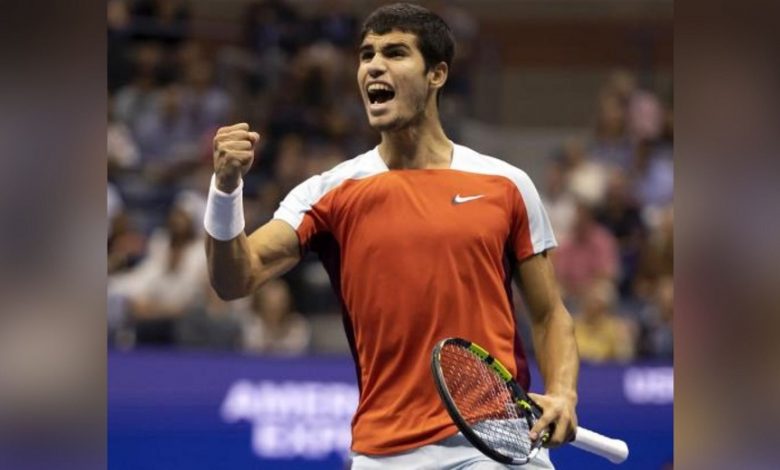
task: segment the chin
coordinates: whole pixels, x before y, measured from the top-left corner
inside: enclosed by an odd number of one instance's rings
[[[398,128],[398,124],[397,120],[383,116],[384,117],[378,118],[369,118],[369,123],[370,127],[375,130],[380,132],[393,130]]]
[[[376,123],[378,124],[371,124],[372,129],[373,129],[378,132],[386,132],[395,130],[399,127],[393,123],[380,123],[382,124]]]
[[[412,121],[408,119],[404,119],[400,116],[394,115],[386,115],[373,118],[369,117],[369,124],[375,131],[382,132],[393,131],[402,129],[408,126]]]

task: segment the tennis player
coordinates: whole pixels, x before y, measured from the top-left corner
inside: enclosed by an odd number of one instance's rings
[[[535,440],[549,425],[555,425],[548,446],[555,447],[571,439],[576,425],[578,358],[571,316],[563,306],[547,252],[557,244],[534,185],[524,171],[449,140],[441,127],[437,98],[446,82],[454,53],[454,42],[448,25],[438,16],[419,6],[395,3],[375,10],[364,22],[358,56],[357,81],[370,125],[382,135],[380,145],[298,185],[284,198],[271,221],[246,237],[242,200],[242,176],[250,168],[259,136],[242,123],[219,129],[214,140],[214,171],[205,218],[209,271],[213,287],[225,300],[246,296],[263,283],[290,270],[308,249],[319,254],[343,307],[344,325],[356,365],[360,399],[352,424],[353,469],[505,468],[477,451],[458,432],[439,399],[430,371],[430,353],[436,342],[444,337],[461,336],[480,344],[506,364],[522,386],[529,387],[529,370],[512,308],[511,279],[515,271],[532,320],[534,346],[544,380],[545,394],[531,395],[545,411],[530,435]],[[546,449],[527,468],[552,468]]]

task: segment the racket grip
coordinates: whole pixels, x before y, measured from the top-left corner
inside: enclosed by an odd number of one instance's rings
[[[622,440],[610,438],[590,430],[578,426],[576,433],[576,437],[570,444],[585,451],[601,456],[615,464],[623,463],[627,458],[629,453],[628,445]]]

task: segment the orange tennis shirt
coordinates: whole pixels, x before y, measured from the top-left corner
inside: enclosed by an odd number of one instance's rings
[[[511,276],[517,262],[557,245],[536,189],[525,172],[501,160],[455,145],[450,169],[425,170],[389,170],[376,148],[301,183],[283,200],[273,217],[289,223],[297,232],[302,248],[318,252],[343,307],[344,324],[356,366],[360,397],[352,423],[352,451],[367,454],[392,454],[447,438],[458,431],[445,410],[435,388],[430,369],[431,350],[444,337],[460,336],[482,345],[506,365],[526,390],[529,384],[528,367],[515,319],[511,293]]]

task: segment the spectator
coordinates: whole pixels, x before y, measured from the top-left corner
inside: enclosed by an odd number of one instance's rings
[[[108,199],[108,251],[107,258],[109,275],[115,274],[133,267],[143,256],[146,242],[140,232],[135,229],[128,215],[125,211],[123,202],[117,188],[110,182],[107,187]]]
[[[615,311],[616,299],[616,292],[611,282],[603,279],[599,279],[591,283],[584,297],[581,308],[574,318],[576,339],[581,360],[591,362],[624,361],[630,360],[633,356],[633,337],[629,323],[617,315]]]
[[[206,296],[206,303],[199,303],[190,309],[177,321],[175,330],[176,344],[181,347],[232,350],[239,350],[242,346],[242,333],[239,318],[240,314],[244,309],[245,299],[229,302],[221,300],[208,284],[201,286]]]
[[[617,166],[626,170],[630,167],[633,160],[633,150],[631,144],[626,134],[626,112],[623,98],[617,93],[608,91],[601,94],[598,103],[594,136],[588,147],[588,152],[595,160],[604,164]]]
[[[608,167],[604,164],[590,158],[585,149],[584,143],[579,138],[570,138],[564,143],[562,157],[565,167],[565,177],[566,191],[582,201],[592,206],[596,206],[602,202],[606,189],[608,174]]]
[[[230,118],[232,103],[226,92],[215,84],[214,68],[211,62],[203,58],[193,60],[186,65],[184,86],[182,90],[182,102],[183,108],[192,122],[194,134],[199,136],[205,131],[214,129]]]
[[[130,58],[131,47],[131,30],[130,25],[131,21],[128,0],[108,0],[107,5],[107,66],[107,82],[109,93],[113,93],[121,86],[125,85],[129,79],[132,72],[132,66]]]
[[[127,125],[134,133],[137,120],[142,116],[151,111],[155,105],[157,91],[162,79],[164,52],[160,44],[150,43],[144,43],[134,46],[132,56],[133,70],[131,82],[123,86],[115,93],[114,108],[112,115],[119,121]]]
[[[615,280],[618,274],[618,251],[616,239],[607,229],[594,220],[592,209],[586,204],[579,202],[571,235],[568,239],[561,242],[559,248],[553,251],[555,268],[560,283],[565,295],[571,300],[576,300],[582,297],[588,287],[597,279]]]
[[[292,298],[288,285],[284,280],[276,279],[265,284],[254,293],[251,298],[251,312],[249,317],[245,319],[244,328],[244,349],[254,352],[287,355],[301,354],[307,351],[311,340],[311,329],[307,320],[300,314],[293,309]]]
[[[135,121],[134,133],[145,160],[147,167],[153,166],[163,168],[175,162],[184,160],[197,161],[199,156],[198,149],[198,143],[199,131],[188,112],[184,98],[184,88],[178,84],[171,84],[157,91],[153,101],[143,114],[139,115]]]
[[[134,229],[129,217],[124,208],[124,204],[118,189],[109,182],[107,186],[107,220],[108,224],[107,257],[107,271],[109,276],[115,276],[119,273],[126,271],[134,266],[143,258],[145,247],[145,239],[139,232]],[[109,290],[107,296],[107,322],[109,338],[112,342],[114,338],[124,325],[126,318],[126,304],[124,296]]]
[[[641,311],[640,316],[641,327],[639,341],[639,356],[647,358],[653,358],[672,359],[674,346],[673,331],[674,289],[672,277],[663,277],[657,284],[656,291],[651,303]]]
[[[652,93],[645,91],[635,92],[629,102],[628,109],[628,128],[630,137],[635,147],[635,156],[631,170],[636,190],[636,195],[641,205],[646,206],[662,206],[668,204],[672,201],[673,188],[673,164],[670,143],[663,140],[670,136],[665,133],[665,121],[666,117],[663,107],[657,97]]]
[[[251,187],[245,183],[245,197],[244,204],[247,213],[246,218],[246,231],[255,230],[267,221],[271,219],[279,204],[283,196],[276,181],[272,180],[267,180]]]
[[[673,198],[674,184],[674,167],[669,147],[657,145],[649,141],[641,141],[638,146],[633,172],[635,194],[642,207],[660,207],[671,203]]]
[[[133,6],[134,27],[137,39],[159,41],[169,45],[176,45],[186,37],[189,31],[190,10],[185,0],[137,0]]]
[[[644,90],[633,93],[628,102],[627,111],[626,125],[628,133],[632,141],[637,142],[647,141],[652,142],[657,141],[661,136],[664,129],[664,111],[662,106],[655,94]]]
[[[562,163],[557,161],[548,168],[545,190],[542,196],[542,200],[551,222],[556,237],[559,243],[568,239],[574,220],[576,212],[576,198],[566,191],[565,182],[565,171]]]
[[[648,238],[643,244],[640,255],[640,259],[637,273],[634,283],[634,290],[637,296],[644,299],[651,299],[656,289],[656,284],[662,277],[671,277],[673,273],[673,262],[674,254],[673,250],[674,238],[673,230],[674,216],[672,205],[659,210],[657,220],[650,224],[652,230]]]
[[[300,47],[303,25],[296,10],[284,0],[261,0],[249,4],[243,17],[245,21],[243,31],[243,41],[248,49],[260,55],[282,53],[286,56],[292,56]]]
[[[620,103],[625,106],[629,101],[637,89],[637,77],[627,69],[619,68],[612,71],[608,77],[602,92],[606,94],[610,94],[617,97]]]
[[[175,320],[180,317],[188,310],[203,302],[203,287],[207,281],[206,261],[200,229],[205,203],[200,197],[191,193],[182,193],[177,198],[169,213],[166,227],[155,232],[150,238],[146,257],[130,271],[109,278],[109,296],[124,298],[127,310],[125,320],[134,326],[136,343],[173,344],[175,340]]]
[[[318,37],[322,38],[340,48],[346,49],[354,45],[355,38],[358,31],[358,20],[350,10],[350,6],[346,0],[326,0],[319,3],[318,14],[314,21]]]
[[[114,97],[109,94],[109,108],[107,130],[107,162],[109,174],[113,173],[118,170],[130,169],[138,167],[140,160],[140,153],[128,126],[123,122],[117,119],[114,112]]]
[[[297,134],[286,134],[279,142],[274,160],[276,164],[274,168],[274,180],[278,183],[281,194],[286,194],[308,176],[305,172],[306,163],[305,152],[305,142],[303,137]]]
[[[596,211],[596,220],[611,232],[616,238],[618,242],[620,262],[620,276],[618,284],[621,297],[626,297],[631,293],[633,280],[637,271],[641,249],[646,234],[646,230],[642,219],[641,208],[634,199],[628,178],[622,171],[615,169],[610,175],[609,181],[604,202]]]

